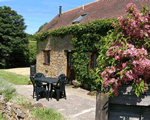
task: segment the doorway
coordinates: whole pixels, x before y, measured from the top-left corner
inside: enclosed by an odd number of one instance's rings
[[[73,63],[72,58],[72,53],[73,55],[74,51],[67,51],[67,75],[69,79],[69,83],[73,84],[72,83],[72,80],[75,80],[75,75]]]

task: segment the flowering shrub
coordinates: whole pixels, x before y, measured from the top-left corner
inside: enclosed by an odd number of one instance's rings
[[[101,64],[105,64],[101,70],[100,71],[100,76],[103,80],[101,81],[103,86],[106,87],[111,86],[111,88],[109,92],[109,95],[116,96],[118,96],[118,91],[119,87],[123,84],[130,83],[132,83],[133,88],[132,89],[139,98],[140,94],[141,93],[145,93],[148,88],[147,82],[150,77],[150,61],[148,53],[149,51],[148,46],[149,48],[150,30],[150,22],[149,24],[150,18],[150,13],[147,8],[143,5],[143,11],[139,12],[136,7],[133,3],[129,3],[126,7],[126,12],[128,12],[128,15],[124,17],[120,17],[118,18],[118,22],[114,23],[113,23],[115,30],[116,31],[112,34],[117,36],[116,38],[112,38],[113,40],[106,39],[110,41],[107,51],[105,49],[105,54],[106,56],[104,61],[109,60],[113,63],[111,64],[106,64],[101,60]],[[98,59],[102,59],[103,58],[104,60],[104,56],[100,55]]]

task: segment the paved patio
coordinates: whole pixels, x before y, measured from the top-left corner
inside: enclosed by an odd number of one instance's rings
[[[73,88],[73,86],[66,86],[66,91],[67,99],[61,98],[58,102],[57,100],[53,98],[54,99],[49,99],[49,101],[45,98],[38,99],[40,100],[38,101],[37,102],[35,97],[33,101],[35,103],[40,103],[45,107],[49,108],[53,108],[60,112],[68,120],[95,120],[95,116],[96,102],[96,98],[95,96],[91,96],[87,95],[88,91],[80,88]],[[33,86],[31,85],[14,85],[14,88],[16,88],[16,92],[30,99],[33,99],[32,95],[33,93]]]

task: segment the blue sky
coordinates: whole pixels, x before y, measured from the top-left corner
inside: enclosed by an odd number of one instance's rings
[[[91,3],[89,2],[94,2],[95,0],[61,0],[0,0],[0,6],[9,6],[14,10],[20,15],[22,15],[25,20],[26,21],[24,21],[27,26],[26,30],[25,31],[26,33],[31,34],[36,33],[34,32],[38,31],[39,27],[45,23],[51,21],[59,12],[59,6],[62,6],[62,12],[75,8],[84,4]]]

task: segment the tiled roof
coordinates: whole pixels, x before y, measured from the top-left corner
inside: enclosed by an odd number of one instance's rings
[[[101,1],[97,1],[87,4],[84,5],[84,9],[83,11],[83,6],[80,6],[77,8],[69,10],[70,11],[62,12],[62,14],[60,18],[59,15],[58,15],[49,22],[40,32],[40,33],[44,31],[51,30],[58,28],[72,25],[72,22],[79,17],[85,13],[89,13],[88,14],[80,23],[87,23],[93,20],[104,19],[109,18],[113,18],[126,15],[125,11],[126,9],[126,5],[129,3],[134,3],[137,7],[138,9],[142,9],[141,8],[143,4],[148,6],[149,8],[150,2],[149,0],[99,0]]]

